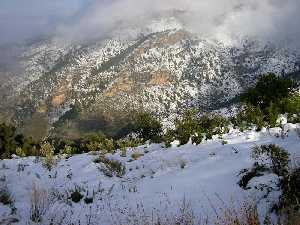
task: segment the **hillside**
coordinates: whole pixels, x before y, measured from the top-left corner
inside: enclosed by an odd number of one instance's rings
[[[30,223],[37,218],[33,207],[37,206],[40,224],[121,224],[152,224],[156,224],[157,217],[161,218],[162,224],[174,224],[177,218],[177,224],[196,224],[200,218],[203,224],[215,224],[218,218],[215,213],[222,215],[224,207],[233,207],[246,201],[253,202],[258,205],[259,217],[262,222],[268,212],[278,202],[280,193],[278,188],[279,180],[278,176],[267,171],[259,175],[249,182],[244,190],[238,184],[245,170],[253,165],[254,159],[250,157],[252,148],[259,145],[275,143],[287,150],[290,154],[293,163],[298,163],[299,145],[299,125],[286,124],[283,129],[288,132],[283,136],[279,137],[282,133],[280,128],[275,128],[258,132],[251,130],[243,132],[233,129],[221,139],[216,136],[212,139],[197,146],[189,144],[177,148],[174,142],[173,147],[166,149],[157,144],[149,145],[128,149],[126,158],[119,151],[114,154],[108,154],[107,158],[121,161],[125,166],[124,174],[119,176],[113,172],[110,176],[108,172],[108,165],[97,161],[99,155],[95,153],[76,155],[69,158],[57,157],[56,165],[49,171],[43,166],[43,162],[34,157],[22,158],[1,161],[1,188],[6,187],[10,192],[14,200],[11,206],[0,205],[0,217],[3,225],[13,221],[21,225]],[[133,158],[138,152],[140,157]]]

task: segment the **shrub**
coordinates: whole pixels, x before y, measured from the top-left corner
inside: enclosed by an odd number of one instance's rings
[[[257,130],[260,130],[264,125],[264,115],[262,111],[261,111],[259,107],[256,107],[252,105],[247,104],[247,105],[242,106],[237,115],[232,119],[232,123],[233,123],[235,127],[237,127],[242,131],[243,131],[254,125],[255,125],[257,126]]]
[[[29,138],[25,137],[21,134],[18,134],[15,138],[18,148],[21,148],[24,156],[30,156],[37,155],[36,146],[32,138],[30,136]],[[16,154],[18,155],[17,152]]]
[[[65,145],[63,149],[61,149],[60,154],[71,155],[75,154],[75,153],[74,149],[70,146],[69,145]]]
[[[276,145],[272,144],[268,145],[254,146],[252,153],[252,157],[256,160],[261,160],[263,164],[264,163],[269,160],[271,165],[270,168],[274,173],[278,175],[279,176],[283,176],[288,173],[289,154],[286,150]]]
[[[84,137],[81,141],[81,148],[82,148],[84,152],[99,151],[103,153],[105,153],[113,151],[115,148],[114,143],[112,139],[108,139],[104,134],[100,133],[96,134],[90,134]]]
[[[13,199],[11,194],[7,186],[3,184],[1,184],[0,189],[0,203],[2,203],[4,205],[8,205],[12,206],[13,204]]]
[[[266,108],[266,120],[268,123],[270,128],[271,127],[277,127],[275,126],[279,125],[277,122],[280,112],[280,110],[275,104],[271,103],[269,107]]]
[[[255,163],[253,167],[253,168],[245,170],[241,172],[243,174],[239,182],[238,183],[241,188],[246,189],[247,189],[248,184],[253,178],[262,176],[264,175],[263,172],[264,172],[268,169],[263,165],[259,165],[258,163]]]
[[[30,218],[33,222],[37,223],[41,222],[43,217],[47,211],[49,207],[50,202],[49,200],[47,191],[40,188],[35,184],[34,183],[30,196]]]
[[[24,152],[22,148],[18,147],[16,150],[16,155],[20,157],[26,157],[26,153]]]
[[[11,126],[4,124],[0,124],[0,156],[2,159],[5,158],[10,158],[12,154],[14,154],[17,147],[17,144],[15,140],[16,134],[16,129],[12,126]]]
[[[173,130],[167,130],[165,134],[163,136],[163,140],[165,144],[166,149],[167,148],[171,147],[171,143],[176,140],[176,132]]]
[[[217,134],[221,135],[229,132],[229,127],[228,129],[229,123],[229,121],[225,118],[219,115],[215,114],[210,115],[208,114],[204,114],[199,120],[199,124],[202,129],[207,136],[207,139],[211,139],[212,137],[212,135],[217,135]]]
[[[44,142],[41,146],[40,151],[40,155],[45,158],[44,159],[43,165],[49,170],[51,170],[54,164],[56,163],[54,157],[54,147],[48,142]]]
[[[300,210],[300,168],[297,168],[288,173],[283,179],[281,183],[282,194],[281,199],[282,207],[289,209],[295,212]]]
[[[296,115],[298,114],[288,114],[288,122],[291,123],[295,123],[293,124],[300,123],[300,114]]]
[[[143,140],[139,138],[127,137],[120,139],[116,141],[116,147],[122,150],[124,150],[131,147],[131,148],[140,146],[140,145],[144,144]]]
[[[294,94],[284,99],[282,104],[283,112],[284,112],[288,113],[292,115],[296,114],[300,114],[300,95],[298,94]]]
[[[278,105],[281,100],[289,96],[290,94],[297,86],[296,82],[292,80],[283,78],[278,76],[274,74],[268,74],[260,77],[255,87],[249,89],[241,96],[241,100],[246,103],[252,104],[252,105],[260,107],[263,111],[271,105],[269,104],[274,104]]]
[[[132,159],[136,160],[143,156],[144,156],[144,154],[136,152],[132,154],[131,157]]]
[[[134,124],[134,132],[136,132],[140,138],[144,139],[144,141],[150,140],[153,142],[157,143],[161,141],[162,126],[160,122],[155,118],[151,115],[147,113],[139,113],[135,119]]]
[[[83,197],[84,197],[77,188],[76,190],[71,193],[70,198],[74,203],[76,203],[80,202]]]
[[[177,121],[176,126],[176,136],[178,139],[181,145],[187,144],[190,139],[191,137],[192,139],[192,141],[197,141],[197,144],[201,143],[202,139],[202,135],[203,131],[198,122],[196,118],[195,111],[187,111],[181,121]],[[198,136],[199,134],[199,138],[194,138],[192,137]]]
[[[250,201],[246,201],[239,205],[239,207],[233,206],[236,204],[232,203],[233,205],[232,207],[224,205],[220,210],[221,211],[218,216],[217,214],[215,225],[261,225],[259,218],[258,210],[257,205],[253,203]]]
[[[225,118],[219,115],[215,114],[206,114],[200,117],[197,117],[195,111],[187,111],[184,116],[182,120],[177,121],[175,131],[170,131],[166,134],[164,138],[166,143],[166,146],[169,147],[171,142],[177,138],[180,142],[181,145],[186,144],[191,139],[192,143],[196,144],[200,144],[204,138],[211,139],[213,135],[217,135],[217,134],[221,135],[229,132],[229,127],[230,121]]]
[[[4,124],[0,124],[0,158],[10,158],[12,154],[16,154],[18,155],[16,151],[18,148],[18,154],[19,152],[21,157],[26,156],[33,155],[37,154],[36,150],[35,152],[36,146],[34,142],[33,142],[32,138],[28,138],[16,132],[16,128],[13,126]]]
[[[119,161],[111,159],[106,158],[106,157],[101,156],[95,160],[94,163],[101,163],[106,167],[101,169],[103,173],[107,176],[111,177],[114,175],[118,176],[116,177],[121,177],[125,174],[126,170],[125,166]]]

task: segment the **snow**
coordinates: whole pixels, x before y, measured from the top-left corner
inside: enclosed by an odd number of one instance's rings
[[[50,172],[44,168],[41,160],[37,161],[35,157],[7,160],[1,160],[0,165],[1,178],[6,177],[6,183],[15,201],[16,215],[9,215],[9,208],[0,204],[0,219],[15,217],[19,219],[19,224],[28,224],[30,212],[30,195],[33,185],[45,190],[49,196],[53,193],[66,195],[76,188],[81,188],[83,196],[94,196],[93,204],[87,204],[82,200],[78,203],[72,203],[69,199],[50,201],[42,221],[46,224],[46,220],[64,218],[69,221],[85,223],[88,214],[94,220],[106,224],[115,224],[116,216],[120,219],[126,214],[118,214],[118,210],[137,210],[139,204],[143,204],[143,210],[150,215],[154,209],[161,213],[166,213],[175,209],[177,204],[184,198],[188,200],[194,208],[196,213],[213,218],[214,212],[211,205],[220,205],[220,199],[225,202],[229,202],[233,199],[239,201],[249,197],[258,201],[261,214],[267,210],[269,202],[276,202],[280,193],[275,191],[270,194],[268,199],[262,199],[266,190],[257,191],[241,189],[238,185],[240,170],[252,167],[253,161],[250,156],[251,148],[256,145],[275,143],[288,150],[292,157],[300,154],[299,136],[296,132],[300,125],[285,124],[285,130],[289,130],[288,136],[284,138],[278,138],[281,128],[263,129],[260,133],[253,130],[242,132],[233,129],[221,139],[215,136],[212,140],[206,141],[198,146],[190,144],[178,147],[175,141],[171,148],[165,149],[159,144],[154,144],[128,149],[126,157],[121,157],[120,152],[106,155],[109,158],[116,159],[123,162],[126,167],[126,173],[122,178],[105,176],[99,169],[99,164],[92,162],[97,157],[97,153],[76,155],[67,159],[59,158],[57,164]],[[250,185],[253,186],[262,183],[272,185],[276,184],[278,177],[272,174],[267,175],[251,180]],[[132,160],[131,156],[134,152],[143,154],[138,160]],[[223,140],[227,141],[227,145],[222,145]],[[112,212],[119,215],[112,216]]]

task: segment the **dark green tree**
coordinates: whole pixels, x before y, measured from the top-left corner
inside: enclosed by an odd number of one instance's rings
[[[0,124],[0,157],[3,158],[8,158],[13,154],[15,153],[17,147],[17,143],[15,139],[16,137],[16,129],[15,127],[4,124]]]
[[[297,83],[290,79],[286,79],[281,77],[274,74],[267,74],[269,75],[264,75],[260,77],[255,87],[248,89],[241,97],[241,101],[251,104],[255,106],[259,106],[264,112],[272,103],[277,105],[281,100],[289,96],[292,91],[297,87]]]

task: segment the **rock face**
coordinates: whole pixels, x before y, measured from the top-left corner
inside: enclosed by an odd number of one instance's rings
[[[25,129],[43,121],[47,124],[45,130],[54,125],[57,133],[71,137],[75,137],[84,132],[101,130],[115,136],[123,127],[124,121],[131,117],[134,112],[143,110],[155,113],[162,118],[169,118],[179,113],[188,106],[193,105],[205,110],[215,109],[230,104],[234,97],[245,88],[253,84],[258,75],[268,72],[274,72],[280,74],[299,70],[299,57],[290,50],[273,46],[250,40],[245,40],[229,44],[212,39],[203,39],[196,35],[187,31],[173,19],[154,21],[147,30],[133,32],[139,35],[122,35],[129,30],[120,30],[105,40],[86,43],[82,45],[63,44],[55,38],[36,42],[23,47],[17,61],[22,69],[17,76],[7,75],[0,89],[2,99],[0,108],[5,119],[9,118]],[[35,118],[44,118],[35,122]]]

